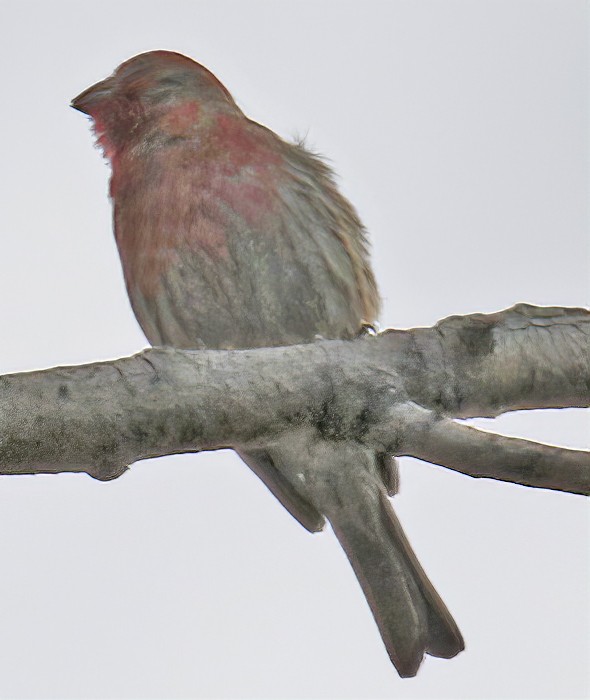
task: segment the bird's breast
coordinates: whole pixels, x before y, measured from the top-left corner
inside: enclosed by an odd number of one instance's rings
[[[346,249],[327,231],[321,232],[321,224],[294,219],[284,200],[285,177],[274,156],[265,160],[245,157],[235,143],[219,158],[215,139],[206,147],[179,142],[131,164],[121,163],[114,190],[115,234],[130,299],[139,322],[151,343],[190,347],[252,347],[312,341],[316,334],[335,338],[354,334],[359,326],[361,314],[354,275]],[[253,151],[245,140],[243,149]],[[230,131],[228,138],[241,139]]]

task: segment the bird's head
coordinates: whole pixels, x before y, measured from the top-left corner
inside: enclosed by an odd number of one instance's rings
[[[230,94],[215,76],[203,66],[182,54],[160,50],[141,54],[130,59],[120,65],[111,76],[91,86],[72,100],[70,106],[92,117],[98,144],[110,160],[122,146],[133,142],[135,138],[145,138],[149,135],[185,136],[198,124],[203,108],[208,112],[239,111]]]

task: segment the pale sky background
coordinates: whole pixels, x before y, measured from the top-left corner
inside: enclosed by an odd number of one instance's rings
[[[226,84],[246,113],[284,136],[306,134],[310,145],[329,157],[372,235],[374,264],[385,302],[382,325],[428,325],[449,314],[496,311],[518,302],[576,306],[588,304],[588,6],[582,1],[465,0],[362,2],[249,1],[135,2],[0,2],[0,62],[2,73],[1,241],[2,373],[108,359],[133,353],[146,345],[127,302],[112,234],[107,189],[108,169],[93,146],[87,119],[67,107],[71,98],[137,52],[161,48],[184,52],[205,64]],[[468,478],[409,458],[402,461],[402,491],[394,505],[423,565],[462,629],[468,649],[451,662],[427,657],[417,679],[400,680],[391,666],[359,586],[331,532],[310,536],[282,509],[232,453],[226,452],[145,461],[117,481],[103,485],[83,475],[0,477],[0,698],[27,698],[582,698],[588,695],[590,547],[588,505],[581,497]],[[588,447],[588,417],[582,411],[549,411],[508,416],[494,423],[503,432],[569,446]]]

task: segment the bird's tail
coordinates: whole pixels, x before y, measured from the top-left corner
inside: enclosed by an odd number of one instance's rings
[[[348,480],[344,488],[339,488],[337,479],[331,484],[332,496],[323,499],[323,509],[358,578],[376,621],[389,656],[402,677],[415,676],[425,653],[449,659],[464,649],[462,636],[453,618],[425,574],[409,544],[381,483],[369,473],[363,472],[360,479]]]
[[[279,495],[297,492],[297,501],[282,499],[292,513],[303,523],[299,503],[306,503],[310,512],[325,515],[346,553],[365,594],[391,660],[401,676],[408,677],[416,674],[425,653],[449,659],[464,649],[464,643],[458,627],[417,560],[391,506],[387,493],[397,489],[397,474],[394,460],[388,460],[356,442],[318,439],[312,430],[291,431],[267,448],[270,462],[281,477]]]

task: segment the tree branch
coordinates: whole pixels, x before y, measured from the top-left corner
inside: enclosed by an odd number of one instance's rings
[[[500,313],[449,318],[432,328],[388,332],[351,341],[323,341],[308,345],[238,351],[182,351],[159,347],[116,361],[11,375],[0,378],[0,474],[83,471],[101,480],[118,477],[133,462],[149,457],[230,447],[254,449],[268,444],[280,434],[298,427],[312,428],[324,440],[350,439],[391,455],[410,455],[475,476],[485,476],[533,486],[582,493],[590,493],[590,453],[506,438],[468,428],[442,416],[493,415],[518,408],[590,405],[590,363],[587,337],[590,315],[582,309],[543,308],[521,305]]]
[[[431,420],[428,429],[415,433],[408,431],[407,454],[440,465],[476,478],[487,477],[528,486],[585,494],[589,493],[590,452],[566,449],[522,439],[508,437],[481,430],[446,419]]]
[[[415,329],[409,332],[392,331],[398,338],[398,346],[407,360],[402,370],[407,378],[407,389],[418,404],[456,418],[494,417],[504,412],[525,409],[575,407],[588,407],[590,391],[590,312],[580,308],[546,307],[519,304],[502,312],[485,315],[452,316],[427,329]]]

